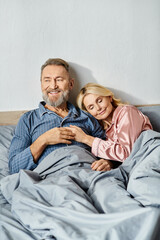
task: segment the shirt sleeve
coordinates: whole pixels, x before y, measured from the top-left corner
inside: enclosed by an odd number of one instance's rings
[[[95,138],[92,145],[92,152],[95,156],[106,159],[116,160],[122,162],[128,157],[131,152],[133,145],[135,141],[143,130],[152,129],[152,127],[148,118],[140,112],[137,108],[129,106],[127,107],[123,107],[119,113],[117,117],[113,126],[114,130],[113,136],[113,140],[109,138],[105,141],[99,138]]]
[[[90,117],[91,122],[89,121],[88,123],[91,128],[90,131],[90,133],[88,133],[94,137],[101,138],[99,139],[104,139],[104,140],[106,139],[106,135],[105,131],[101,125],[99,123],[94,117],[89,115]]]
[[[30,150],[30,146],[32,142],[29,133],[29,127],[26,122],[26,117],[24,116],[26,115],[22,116],[17,125],[15,131],[10,147],[9,154],[9,169],[11,174],[19,172],[20,169],[30,169],[30,170],[34,169],[37,165],[34,163],[32,155]]]

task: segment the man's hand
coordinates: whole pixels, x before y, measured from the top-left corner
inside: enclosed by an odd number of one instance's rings
[[[44,133],[40,136],[39,136],[35,142],[34,141],[30,147],[30,148],[33,158],[34,161],[36,164],[40,156],[44,150],[48,145],[54,145],[59,143],[70,144],[71,144],[71,140],[73,140],[75,136],[75,134],[70,130],[66,128],[62,128],[63,127],[59,128],[55,128],[51,129]]]
[[[113,163],[109,160],[101,159],[96,161],[94,162],[93,162],[91,166],[92,170],[99,171],[110,171],[113,167]]]
[[[61,127],[59,128],[55,127],[57,128],[54,128],[46,132],[42,135],[45,140],[46,145],[51,145],[61,143],[67,144],[71,144],[71,140],[74,140],[75,136],[75,134],[70,130],[66,128]]]

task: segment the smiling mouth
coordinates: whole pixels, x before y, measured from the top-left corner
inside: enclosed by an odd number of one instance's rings
[[[59,91],[55,90],[57,91],[51,91],[47,93],[51,95],[56,95],[60,93],[62,91],[58,90]]]
[[[102,111],[97,115],[103,115],[104,114],[106,110],[104,110]]]

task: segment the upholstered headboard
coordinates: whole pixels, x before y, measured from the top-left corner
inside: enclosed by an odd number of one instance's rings
[[[160,132],[160,104],[156,105],[154,105],[150,106],[152,105],[148,106],[150,105],[146,106],[148,105],[144,106],[138,106],[138,109],[143,112],[146,116],[148,116],[152,125],[154,130]]]
[[[144,114],[148,116],[152,124],[154,130],[160,132],[160,104],[155,104],[157,105],[149,105],[137,106],[139,110],[141,110]],[[25,113],[27,111],[25,110],[21,111],[14,111],[4,112],[0,112],[0,125],[16,125],[21,115]]]

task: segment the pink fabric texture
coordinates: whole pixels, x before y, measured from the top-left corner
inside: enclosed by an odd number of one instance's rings
[[[95,138],[92,145],[92,152],[96,157],[107,159],[114,160],[122,162],[128,157],[131,152],[134,143],[142,131],[152,129],[152,126],[150,122],[148,117],[146,116],[140,111],[135,107],[131,105],[126,105],[124,106],[118,106],[114,111],[111,125],[106,131],[106,140],[103,140],[99,138]]]

